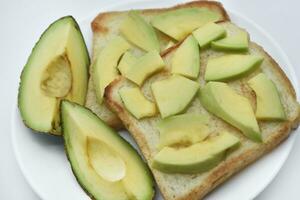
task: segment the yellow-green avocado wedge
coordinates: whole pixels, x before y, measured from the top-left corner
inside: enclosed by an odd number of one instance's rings
[[[284,120],[286,119],[286,115],[282,104],[280,98],[276,85],[274,84],[272,80],[268,79],[266,75],[262,73],[260,73],[248,81],[249,86],[255,91],[256,97],[256,115],[257,119],[266,120]]]
[[[145,97],[140,88],[136,87],[123,87],[119,90],[119,94],[126,108],[135,118],[140,119],[145,117],[149,117],[154,116],[157,112],[156,105]]]
[[[151,21],[151,24],[157,29],[178,41],[183,40],[187,36],[193,31],[199,27],[209,22],[215,22],[221,19],[221,15],[218,13],[210,10],[206,8],[182,8],[156,15]]]
[[[213,136],[202,142],[197,143],[187,147],[183,148],[164,147],[160,152],[156,154],[154,158],[152,163],[152,167],[157,169],[166,173],[201,173],[207,171],[211,169],[220,163],[226,156],[226,150],[239,146],[239,138],[227,132],[221,132],[218,136]]]
[[[146,200],[151,200],[154,195],[154,184],[151,174],[143,160],[129,143],[119,136],[119,134],[109,127],[100,119],[96,115],[86,108],[77,104],[67,101],[63,101],[61,105],[61,112],[63,135],[66,152],[72,168],[73,172],[81,186],[92,199],[101,200],[129,200],[133,199]],[[122,170],[120,173],[118,170]],[[124,173],[125,166],[125,175]]]
[[[207,115],[197,114],[186,113],[186,114],[177,115],[166,118],[160,121],[157,126],[160,134],[160,138],[158,148],[160,149],[165,146],[181,145],[188,145],[196,143],[201,141],[205,139],[209,134],[209,129],[207,125],[209,120],[209,118]]]
[[[118,66],[117,67],[120,73],[124,76],[126,76],[126,74],[130,69],[138,60],[139,59],[135,56],[129,51],[127,51],[127,53],[126,51],[119,62]]]
[[[36,131],[60,135],[59,108],[61,99],[67,99],[82,105],[85,101],[88,78],[88,68],[90,61],[86,46],[78,24],[72,16],[66,16],[55,21],[46,29],[33,49],[22,72],[19,89],[18,100],[18,104],[22,119],[28,127]]]
[[[121,33],[131,42],[142,49],[146,51],[152,51],[154,50],[158,52],[160,51],[160,46],[159,41],[155,32],[154,28],[139,15],[137,11],[130,11],[127,16],[122,23],[120,29]]]
[[[165,79],[157,81],[151,84],[151,88],[155,101],[160,112],[162,118],[164,118],[183,112],[187,107],[190,103],[196,94],[199,88],[199,84],[196,82],[182,76],[178,75],[173,75]]]
[[[205,80],[208,81],[224,81],[242,77],[243,76],[250,73],[258,67],[260,66],[260,65],[263,61],[263,57],[256,55],[247,55],[231,54],[227,54],[225,55],[208,59],[208,60],[205,73]]]
[[[119,36],[114,36],[114,37],[110,39],[105,47],[100,51],[99,55],[96,55],[96,59],[92,67],[93,72],[92,75],[93,82],[98,103],[101,104],[103,100],[103,97],[105,89],[115,78],[119,75],[117,67],[119,61],[121,57],[125,52],[131,48],[131,45],[123,38]]]
[[[141,56],[143,57],[139,57],[136,63],[129,67],[128,71],[125,70],[125,74],[121,74],[124,76],[128,79],[140,86],[142,86],[142,85],[147,78],[156,73],[162,70],[165,66],[165,65],[164,61],[160,55],[157,51],[151,51]]]
[[[199,94],[199,98],[203,107],[213,114],[222,119],[228,123],[242,131],[243,134],[250,139],[256,142],[262,142],[262,138],[256,118],[253,110],[249,101],[246,97],[242,96],[237,93],[225,83],[219,82],[208,82],[204,87],[200,89]]]
[[[192,35],[188,37],[183,41],[183,42],[178,48],[172,58],[172,68],[171,72],[174,74],[179,74],[187,77],[188,78],[195,79],[198,77],[200,69],[200,54],[198,44],[194,37]]]
[[[230,35],[222,39],[215,41],[214,40],[211,44],[212,49],[217,50],[222,50],[227,51],[225,50],[234,51],[246,51],[248,50],[249,42],[249,36],[247,32],[242,30],[232,35]]]
[[[226,36],[226,31],[224,27],[218,24],[212,22],[204,25],[199,28],[192,33],[193,35],[196,39],[197,40],[200,47],[201,48],[205,48],[209,46],[211,42],[218,39]]]

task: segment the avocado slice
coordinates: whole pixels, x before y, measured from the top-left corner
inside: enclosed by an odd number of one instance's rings
[[[205,139],[209,134],[209,130],[207,124],[210,118],[206,115],[198,114],[183,114],[169,117],[164,119],[158,123],[157,127],[160,133],[160,141],[158,147],[160,149],[166,146],[172,146],[176,145],[180,146],[184,146],[196,143],[201,141]]]
[[[236,78],[240,78],[242,76],[257,68],[263,61],[263,57],[255,55],[246,55],[232,54],[228,54],[230,55],[226,55],[213,58],[209,59],[207,63],[205,74],[205,80],[208,81],[223,81]]]
[[[196,82],[179,75],[172,75],[171,77],[152,83],[151,88],[154,97],[162,118],[164,118],[183,112],[192,100],[196,93],[199,88],[199,84]]]
[[[249,86],[255,91],[256,95],[256,118],[262,120],[286,120],[286,116],[282,103],[281,103],[279,94],[276,86],[273,82],[272,80],[268,79],[266,75],[262,73],[260,73],[248,81]]]
[[[151,23],[154,27],[162,32],[178,41],[183,40],[187,36],[193,31],[199,27],[209,22],[215,22],[221,19],[221,15],[218,13],[210,10],[206,8],[183,8],[177,9],[159,14],[152,19]]]
[[[204,141],[199,143],[194,144],[188,147],[183,148],[165,147],[158,153],[155,156],[152,163],[152,167],[166,173],[188,173],[186,174],[195,173],[202,173],[211,169],[220,163],[226,156],[226,150],[237,147],[240,143],[237,137],[227,132],[221,132],[219,135],[211,137]]]
[[[122,138],[112,129],[105,124],[105,123],[89,110],[77,104],[67,101],[63,101],[61,105],[61,112],[63,135],[66,152],[73,171],[79,183],[89,196],[98,200],[104,200],[108,199],[113,200],[127,200],[132,199],[151,200],[154,194],[153,185],[153,180],[147,167],[133,147]]]
[[[196,79],[198,76],[200,68],[200,55],[199,48],[197,42],[193,36],[189,36],[178,48],[173,56],[172,61],[172,71],[170,71],[174,74],[179,74],[187,77],[192,79]]]
[[[163,60],[157,51],[152,51],[147,53],[138,59],[138,61],[128,69],[127,73],[124,74],[125,77],[140,86],[144,83],[145,80],[153,74],[162,70],[165,66],[165,64]]]
[[[202,48],[209,46],[210,42],[226,36],[226,31],[224,27],[215,23],[211,22],[204,25],[199,28],[192,33],[198,42],[199,46]]]
[[[131,48],[130,44],[124,39],[122,37],[118,36],[114,36],[107,44],[97,56],[95,61],[92,67],[93,69],[92,77],[96,95],[98,103],[102,103],[103,99],[104,91],[107,85],[112,81],[118,76],[118,72],[117,67],[119,60],[124,53]]]
[[[88,72],[88,67],[90,62],[88,52],[78,24],[72,16],[67,16],[57,20],[46,29],[33,49],[22,72],[19,89],[18,100],[18,105],[22,119],[28,127],[36,131],[60,135],[59,105],[62,99],[67,99],[75,102],[79,104],[84,104],[87,90]]]
[[[157,36],[153,27],[149,24],[139,15],[137,11],[130,11],[125,19],[121,25],[120,30],[123,35],[131,42],[142,49],[146,51],[152,51],[154,50],[158,52],[160,51],[160,45]]]
[[[249,37],[247,32],[243,31],[238,31],[238,32],[225,38],[215,41],[214,40],[211,44],[211,47],[216,50],[225,50],[242,51],[247,51],[248,49],[249,41]]]
[[[225,83],[219,82],[209,82],[200,90],[199,94],[199,98],[201,102],[205,109],[237,128],[242,131],[243,134],[250,139],[256,142],[262,142],[262,138],[257,121],[249,100],[245,97],[238,94]]]
[[[140,119],[145,117],[149,117],[154,116],[157,112],[157,110],[155,104],[147,99],[146,98],[138,87],[123,87],[119,90],[119,94],[126,108],[135,118]]]
[[[126,51],[128,52],[125,52],[120,61],[117,67],[120,72],[123,76],[126,76],[126,74],[129,70],[138,60],[138,58],[133,55],[130,51]]]

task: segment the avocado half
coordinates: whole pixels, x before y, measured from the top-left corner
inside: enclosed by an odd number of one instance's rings
[[[18,98],[18,106],[23,120],[26,126],[36,131],[48,133],[56,135],[60,135],[60,121],[59,106],[62,99],[67,99],[82,105],[85,101],[88,79],[88,67],[90,63],[89,55],[80,29],[75,19],[71,16],[67,16],[57,20],[48,27],[41,36],[33,49],[21,74]]]
[[[79,183],[86,192],[92,199],[101,200],[129,200],[133,199],[144,200],[151,200],[154,195],[154,183],[150,172],[146,165],[142,159],[131,145],[112,129],[109,127],[91,111],[84,107],[74,103],[64,100],[61,105],[61,113],[63,136],[65,145],[65,149],[73,171]]]

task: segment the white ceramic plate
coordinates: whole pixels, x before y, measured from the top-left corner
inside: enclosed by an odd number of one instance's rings
[[[71,169],[64,152],[63,142],[61,138],[47,135],[37,134],[24,126],[20,116],[16,105],[12,111],[13,113],[11,121],[12,141],[16,157],[19,165],[25,177],[35,192],[44,200],[70,200],[83,200],[89,198],[80,187],[77,183],[72,173]],[[294,134],[275,150],[238,174],[225,183],[209,195],[206,199],[211,200],[221,199],[224,200],[245,200],[252,199],[264,189],[273,179],[285,161],[292,147],[296,135]],[[245,27],[250,33],[252,40],[257,42],[263,46],[275,59],[282,67],[292,81],[296,91],[299,91],[295,74],[287,57],[277,44],[265,31],[250,20],[234,11],[229,11],[232,21],[242,27]],[[121,10],[136,8],[163,7],[176,4],[176,2],[168,0],[169,1],[143,1],[141,2],[127,1],[117,5],[112,5],[108,8],[102,9],[100,11]],[[90,28],[90,23],[99,10],[85,19],[78,20],[88,46],[91,50],[92,34]],[[133,141],[127,134],[123,134],[127,140],[128,140],[136,147]],[[156,199],[162,199],[158,192]]]

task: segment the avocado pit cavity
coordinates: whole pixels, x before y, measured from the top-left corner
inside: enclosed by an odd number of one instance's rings
[[[109,181],[113,182],[118,181],[124,178],[126,173],[126,166],[124,161],[119,155],[112,147],[105,143],[97,139],[88,136],[87,141],[87,150],[88,158],[89,162],[97,174],[106,180]]]
[[[47,96],[60,98],[66,96],[69,92],[71,88],[72,84],[72,75],[71,70],[70,63],[66,54],[63,54],[58,56],[49,63],[44,72],[42,77],[41,88],[42,90]]]

